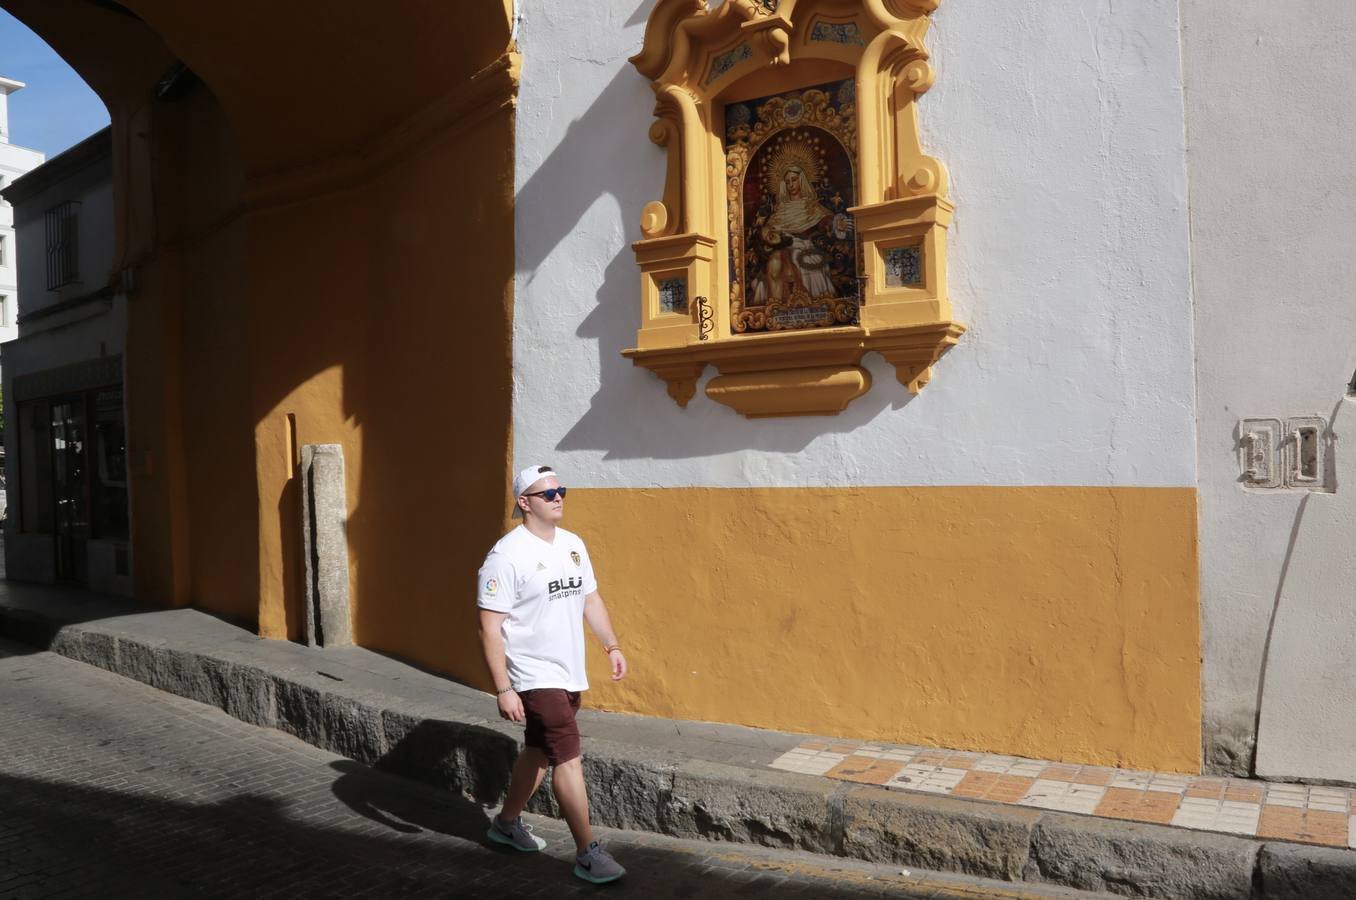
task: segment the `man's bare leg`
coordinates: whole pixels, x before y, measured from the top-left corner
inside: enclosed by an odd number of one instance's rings
[[[554,794],[576,843],[577,851],[583,853],[594,840],[590,822],[586,788],[582,768],[582,758],[577,757],[554,767],[552,778]]]
[[[528,802],[540,785],[548,768],[548,761],[543,751],[533,747],[525,747],[515,761],[507,794],[499,816],[501,821],[510,823],[520,815]]]

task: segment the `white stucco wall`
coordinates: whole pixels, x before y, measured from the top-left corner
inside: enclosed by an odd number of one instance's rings
[[[1348,489],[1330,493],[1313,493],[1304,498],[1293,534],[1293,543],[1279,583],[1277,608],[1267,641],[1258,724],[1255,768],[1258,775],[1283,779],[1309,778],[1356,783],[1356,718],[1356,669],[1351,666],[1351,648],[1356,636],[1356,604],[1351,603],[1351,586],[1356,583],[1356,555],[1351,552],[1351,536],[1356,533],[1356,493]],[[1356,444],[1352,416],[1356,409],[1356,396],[1340,401],[1333,417],[1335,469],[1339,485],[1349,485],[1356,476]]]
[[[1356,214],[1356,178],[1351,165],[1351,135],[1356,132],[1356,71],[1349,62],[1350,37],[1356,33],[1356,6],[1346,0],[1311,0],[1278,16],[1275,4],[1252,0],[1222,6],[1211,0],[1183,0],[1183,16],[1198,365],[1200,501],[1206,752],[1216,765],[1247,764],[1255,726],[1265,653],[1273,618],[1290,615],[1279,594],[1291,557],[1312,555],[1292,541],[1330,540],[1336,553],[1351,553],[1351,535],[1316,536],[1302,525],[1303,494],[1251,492],[1240,487],[1236,447],[1237,421],[1246,416],[1333,415],[1356,366],[1356,267],[1350,245]],[[1350,585],[1332,577],[1324,604],[1350,606]]]
[[[548,0],[522,0],[519,40],[524,62],[517,127],[517,275],[514,331],[516,461],[549,461],[580,486],[907,485],[916,484],[1185,486],[1195,482],[1191,323],[1177,4],[1172,0],[1135,3],[1029,0],[1000,4],[942,3],[931,41],[941,78],[922,104],[927,148],[951,167],[957,215],[949,251],[955,315],[971,329],[936,369],[935,381],[913,400],[879,356],[867,355],[876,386],[837,417],[750,421],[698,394],[684,411],[667,398],[663,382],[617,355],[636,341],[639,277],[632,251],[641,206],[661,194],[665,155],[647,139],[654,95],[626,58],[639,50],[652,1],[571,5],[568,15]]]
[[[0,197],[0,236],[5,242],[3,258],[0,262],[0,297],[5,297],[5,306],[0,324],[0,342],[12,339],[17,335],[15,320],[17,316],[19,255],[12,207]],[[42,163],[45,156],[37,151],[0,141],[0,188],[7,187],[15,180]],[[0,100],[6,99],[6,95],[0,90]]]

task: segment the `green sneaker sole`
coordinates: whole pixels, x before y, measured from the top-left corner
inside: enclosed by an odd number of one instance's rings
[[[487,836],[492,840],[510,847],[521,852],[537,852],[544,848],[545,844],[544,840],[539,846],[531,848],[527,848],[520,846],[509,837],[501,832],[491,824],[487,832]]]
[[[591,883],[598,884],[610,883],[619,879],[625,875],[624,871],[614,875],[605,877],[598,877],[591,874],[576,863],[573,871],[575,876]]]

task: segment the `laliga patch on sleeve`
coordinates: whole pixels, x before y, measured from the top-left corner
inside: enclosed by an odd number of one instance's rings
[[[496,578],[489,578],[484,585],[484,593],[489,596],[493,596],[497,594],[499,586],[498,582]]]

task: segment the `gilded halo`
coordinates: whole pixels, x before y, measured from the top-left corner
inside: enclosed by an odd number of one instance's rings
[[[798,168],[812,184],[818,183],[823,172],[822,150],[817,153],[809,141],[801,140],[787,140],[782,137],[782,143],[771,155],[768,162],[768,168],[772,184],[782,184],[789,169]]]

